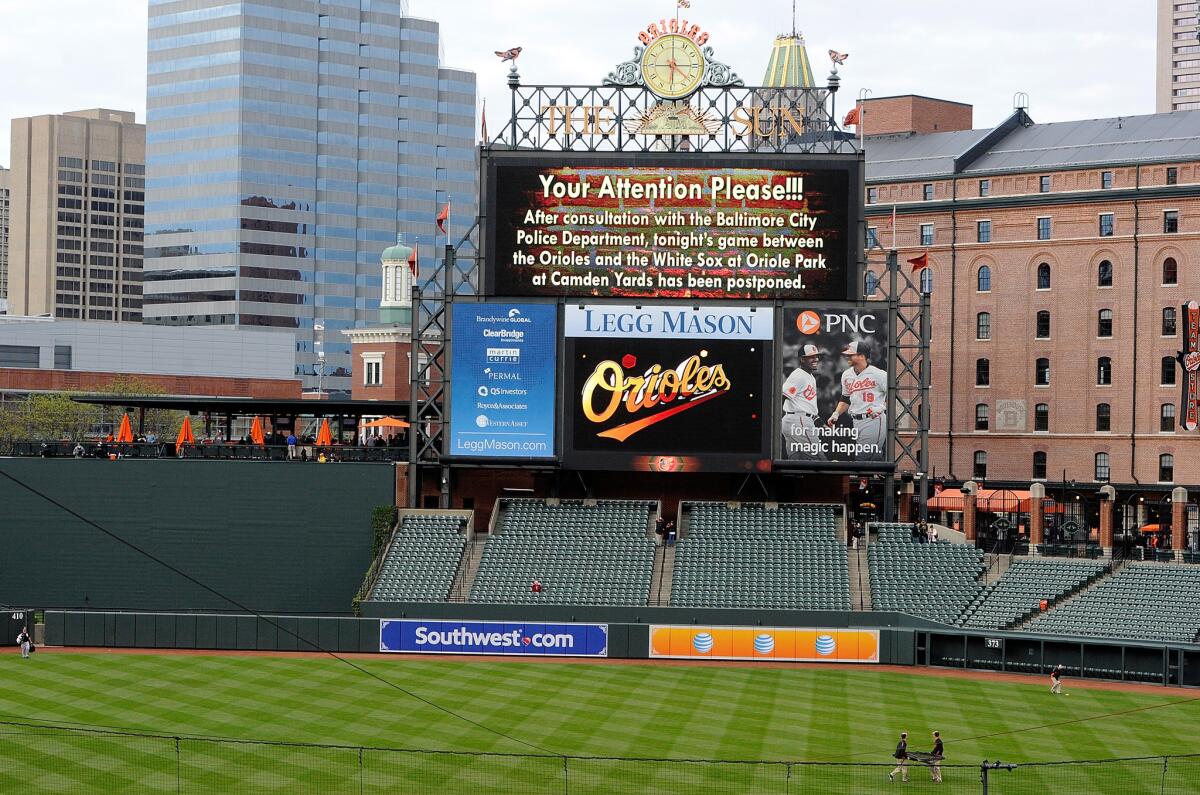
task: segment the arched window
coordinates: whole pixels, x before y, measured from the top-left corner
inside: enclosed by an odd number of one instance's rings
[[[991,289],[991,270],[989,266],[984,265],[979,268],[977,276],[977,290],[980,292],[989,292]]]
[[[1037,289],[1042,290],[1050,289],[1051,285],[1051,266],[1047,263],[1040,263],[1037,269]]]
[[[1049,408],[1048,404],[1040,403],[1035,406],[1035,425],[1034,430],[1038,432],[1048,432],[1049,428]]]
[[[1161,482],[1171,482],[1174,480],[1173,473],[1174,462],[1172,454],[1162,454],[1159,458],[1159,476],[1158,480]]]
[[[1176,259],[1169,257],[1164,260],[1162,267],[1162,285],[1176,285],[1178,282],[1178,268]]]
[[[977,319],[976,338],[980,340],[988,340],[991,336],[991,314],[986,312],[977,313]]]
[[[1110,458],[1108,453],[1096,453],[1094,460],[1094,479],[1099,482],[1109,481],[1110,476]]]
[[[1173,337],[1177,335],[1176,310],[1174,307],[1165,307],[1162,311],[1162,335],[1166,337]]]
[[[1049,339],[1051,335],[1051,316],[1049,311],[1045,310],[1037,311],[1036,320],[1036,338],[1041,339]]]
[[[1111,431],[1111,406],[1107,403],[1101,403],[1096,405],[1096,416],[1095,427],[1097,432],[1107,432]]]
[[[933,290],[933,274],[931,269],[927,267],[920,271],[920,289],[923,294],[931,294]]]
[[[1099,357],[1097,361],[1097,385],[1112,385],[1112,362],[1110,357]]]
[[[986,451],[977,451],[974,453],[973,466],[973,477],[976,479],[985,479],[987,476],[987,455]]]
[[[981,358],[976,360],[976,386],[988,386],[990,383],[990,360],[986,358]]]
[[[869,297],[877,296],[879,284],[879,277],[875,272],[868,270],[864,275],[864,296]]]
[[[1112,287],[1113,283],[1113,267],[1111,261],[1105,260],[1099,264],[1098,271],[1098,279],[1097,283],[1099,287]]]
[[[975,411],[975,431],[986,431],[989,427],[989,408],[987,404],[977,404]]]
[[[1177,361],[1174,356],[1164,356],[1161,360],[1160,384],[1166,386],[1172,386],[1176,384],[1176,375]]]
[[[1097,331],[1097,336],[1103,338],[1113,337],[1113,313],[1111,309],[1103,309],[1098,312]]]
[[[1175,428],[1176,412],[1176,406],[1172,403],[1163,403],[1160,408],[1160,432],[1174,432]]]
[[[1047,454],[1041,451],[1033,452],[1032,475],[1033,480],[1044,480],[1047,476]]]
[[[1037,358],[1035,365],[1035,385],[1040,386],[1048,386],[1050,383],[1050,362],[1048,358]]]

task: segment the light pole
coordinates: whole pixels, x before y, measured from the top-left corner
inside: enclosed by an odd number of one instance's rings
[[[316,335],[314,346],[317,359],[316,362],[316,369],[318,377],[318,398],[323,400],[323,371],[325,362],[325,358],[323,344],[323,339],[325,327],[321,322],[314,323],[314,331]]]

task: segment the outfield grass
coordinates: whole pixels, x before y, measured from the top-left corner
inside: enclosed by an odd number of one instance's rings
[[[770,765],[698,765],[566,760],[567,791],[572,793],[675,792],[876,792],[886,787],[887,761],[899,730],[910,731],[913,749],[929,748],[929,731],[939,729],[947,743],[948,762],[975,767],[947,770],[942,792],[979,792],[977,763],[985,758],[1021,763],[1194,753],[1200,730],[1200,701],[1104,717],[1096,717],[1188,699],[1195,694],[1175,689],[1149,694],[1067,688],[1071,697],[1052,697],[1043,686],[890,673],[873,670],[768,669],[370,659],[356,663],[420,696],[543,751],[449,716],[332,659],[38,653],[27,662],[14,655],[0,655],[0,720],[109,728],[166,735],[166,739],[77,734],[0,725],[0,744],[10,767],[0,789],[27,792],[297,792],[563,793],[564,761],[552,755],[878,763],[881,767],[821,767]],[[1121,765],[1033,767],[993,775],[991,793],[1194,792],[1200,783],[1200,763],[1172,762],[1164,779],[1161,760]],[[537,759],[359,751],[357,746],[521,754],[550,753]],[[203,737],[343,745],[347,748],[321,749],[210,742]],[[927,770],[914,766],[907,792],[932,790]],[[13,764],[26,771],[13,778]]]

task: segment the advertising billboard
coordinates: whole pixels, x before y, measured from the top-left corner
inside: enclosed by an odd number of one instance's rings
[[[403,619],[380,619],[380,652],[389,653],[512,655],[517,656],[572,656],[607,657],[608,626],[604,624],[569,624]]]
[[[731,627],[650,625],[649,656],[654,658],[779,661],[800,662],[844,662],[879,663],[880,634],[878,630],[858,629],[783,628],[763,627]]]
[[[769,390],[774,316],[772,308],[598,304],[565,306],[564,464],[575,469],[624,469],[667,472],[694,471],[770,471],[770,408],[764,398]]]
[[[887,444],[890,419],[887,402],[889,376],[888,341],[888,312],[885,306],[785,306],[781,312],[777,406],[777,465],[787,468],[886,470],[895,466]]]
[[[450,403],[449,456],[486,458],[553,458],[555,454],[555,421],[557,309],[554,305],[525,303],[453,303],[451,312]]]
[[[787,158],[750,153],[714,155],[553,152],[552,158],[528,153],[495,151],[488,153],[483,186],[486,216],[484,293],[503,296],[636,297],[718,299],[805,299],[848,300],[856,287],[860,247],[860,165],[855,157]]]

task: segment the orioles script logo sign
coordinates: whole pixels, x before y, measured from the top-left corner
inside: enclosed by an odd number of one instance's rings
[[[637,356],[626,354],[620,363],[609,360],[600,363],[584,383],[582,398],[582,411],[590,422],[601,425],[616,417],[630,420],[600,432],[598,436],[624,441],[644,429],[727,393],[732,386],[722,364],[710,365],[703,363],[709,352],[703,350],[668,369],[656,362],[640,375],[627,374],[625,369],[638,367]]]

